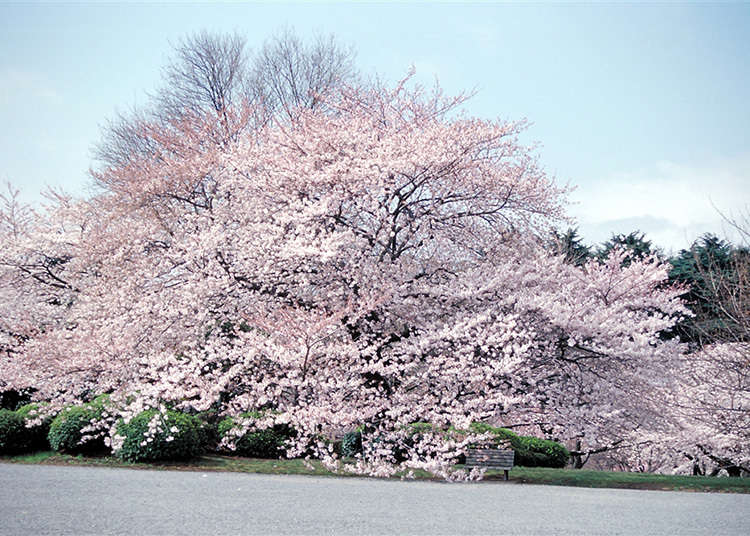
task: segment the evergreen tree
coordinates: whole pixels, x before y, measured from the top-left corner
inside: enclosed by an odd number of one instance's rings
[[[687,291],[684,297],[695,316],[684,320],[677,327],[680,338],[691,343],[707,343],[715,341],[729,341],[735,339],[737,318],[726,308],[737,299],[735,290],[742,279],[747,277],[746,272],[748,251],[742,248],[735,248],[728,242],[712,234],[704,234],[693,243],[689,249],[684,249],[669,261],[672,266],[669,277],[672,282],[686,285]]]
[[[655,255],[660,258],[663,256],[661,250],[650,241],[645,238],[645,233],[637,230],[627,234],[613,234],[611,238],[602,244],[597,255],[602,260],[607,258],[612,250],[616,248],[624,249],[628,251],[629,255],[623,262],[624,267],[628,265],[634,260],[643,260],[650,256]]]
[[[563,255],[566,263],[581,266],[592,257],[592,252],[591,247],[584,244],[583,239],[578,233],[578,228],[568,228],[566,232],[562,234],[556,229],[552,231],[551,249],[555,255]]]

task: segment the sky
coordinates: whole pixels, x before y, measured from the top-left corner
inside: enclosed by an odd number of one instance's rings
[[[447,93],[477,92],[464,106],[468,114],[489,119],[529,119],[530,125],[523,141],[536,144],[540,163],[557,182],[574,186],[569,211],[587,244],[601,243],[613,234],[639,230],[668,253],[684,248],[703,232],[728,233],[720,214],[737,216],[750,208],[750,3],[571,4],[345,2],[188,4],[0,3],[0,181],[10,181],[32,203],[48,185],[86,196],[92,149],[107,118],[147,101],[147,93],[156,89],[173,45],[183,36],[201,30],[242,33],[253,50],[286,26],[304,38],[329,33],[357,50],[357,65],[364,74],[377,73],[386,80],[398,81],[414,66],[419,80],[431,84],[436,78]]]

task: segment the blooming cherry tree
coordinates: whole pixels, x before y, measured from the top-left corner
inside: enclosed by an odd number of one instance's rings
[[[290,423],[298,433],[288,455],[318,455],[333,465],[337,462],[325,435],[363,425],[365,453],[350,469],[380,475],[416,467],[455,477],[451,464],[462,450],[483,436],[468,434],[447,438],[443,432],[409,436],[408,424],[427,420],[440,429],[466,429],[474,419],[531,426],[557,438],[582,438],[595,449],[638,429],[655,409],[646,393],[663,380],[682,348],[658,336],[685,312],[676,290],[665,285],[666,268],[654,258],[623,263],[625,253],[615,249],[607,260],[573,267],[542,248],[550,228],[563,220],[566,190],[555,185],[517,138],[526,125],[467,117],[459,111],[463,100],[415,87],[406,80],[394,88],[347,88],[326,97],[326,107],[306,108],[220,144],[205,141],[215,129],[210,117],[181,114],[179,120],[142,125],[155,148],[95,173],[102,191],[86,201],[59,200],[57,208],[29,223],[23,238],[4,236],[15,245],[2,272],[18,295],[22,284],[33,286],[28,307],[43,308],[45,281],[23,275],[23,252],[36,248],[57,254],[64,244],[65,306],[43,314],[56,320],[33,332],[8,355],[3,382],[34,385],[40,398],[69,400],[107,391],[125,413],[162,404],[232,414],[266,408],[269,422]]]

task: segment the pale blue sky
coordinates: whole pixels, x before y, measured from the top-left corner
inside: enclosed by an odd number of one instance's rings
[[[84,191],[92,146],[99,137],[99,126],[113,111],[144,102],[146,92],[155,88],[173,42],[196,30],[240,31],[253,49],[283,26],[292,26],[299,34],[332,33],[358,50],[358,65],[364,73],[378,72],[390,81],[402,77],[413,63],[421,80],[431,81],[436,75],[447,92],[476,88],[479,93],[465,106],[471,114],[489,118],[528,118],[532,124],[526,139],[540,142],[540,161],[559,181],[578,185],[571,210],[588,242],[602,241],[612,233],[641,229],[664,248],[681,248],[701,232],[722,230],[713,206],[734,213],[750,204],[750,4],[662,4],[654,5],[442,3],[327,3],[293,4],[20,4],[0,3],[0,178],[21,187],[31,200],[46,183],[78,194]]]

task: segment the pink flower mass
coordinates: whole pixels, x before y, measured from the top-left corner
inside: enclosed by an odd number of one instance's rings
[[[334,467],[340,463],[325,437],[363,425],[364,454],[347,468],[376,476],[420,468],[451,478],[479,477],[481,472],[457,473],[451,461],[480,434],[448,439],[436,433],[406,445],[404,426],[417,421],[464,430],[475,420],[524,429],[592,451],[618,448],[631,461],[648,447],[658,459],[648,469],[671,470],[687,463],[697,443],[748,464],[748,378],[717,378],[721,388],[710,387],[700,379],[731,373],[716,366],[733,359],[738,347],[713,347],[722,359],[700,359],[667,333],[681,317],[690,314],[679,298],[684,289],[667,284],[667,266],[654,257],[624,263],[629,253],[615,248],[607,259],[574,267],[544,245],[551,228],[565,222],[566,188],[559,186],[538,166],[532,150],[518,142],[526,124],[470,118],[460,111],[463,100],[413,86],[408,79],[395,87],[351,88],[324,95],[326,106],[302,107],[258,125],[250,103],[212,116],[185,113],[172,122],[142,122],[139,133],[149,144],[120,163],[93,172],[98,191],[83,200],[52,193],[44,211],[24,207],[9,191],[0,217],[0,384],[6,389],[34,388],[36,398],[64,404],[109,392],[117,415],[126,416],[165,404],[188,411],[214,410],[229,415],[265,408],[269,423],[290,423],[299,432],[287,455],[315,455]],[[398,461],[393,457],[393,444],[407,450]]]

